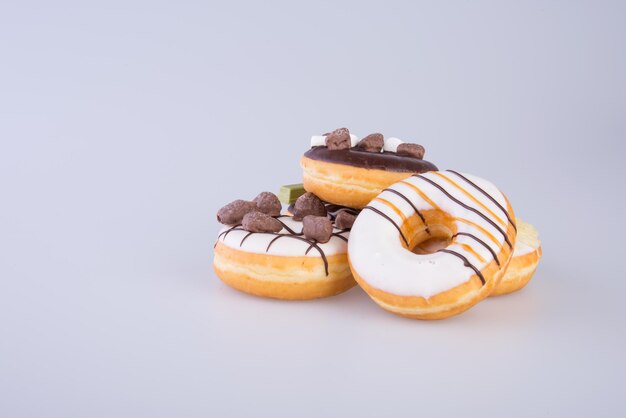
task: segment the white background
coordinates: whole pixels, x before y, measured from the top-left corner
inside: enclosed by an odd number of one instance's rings
[[[384,2],[380,4],[324,2],[233,2],[226,7],[208,2],[6,2],[0,5],[0,417],[443,416],[617,416],[623,413],[626,335],[623,217],[626,65],[624,2]],[[439,322],[410,321],[382,311],[358,288],[332,299],[295,303],[258,299],[228,289],[211,270],[212,247],[218,228],[214,213],[225,203],[300,180],[298,158],[307,149],[310,136],[343,126],[362,136],[376,131],[424,144],[431,162],[491,179],[509,196],[518,215],[538,226],[545,256],[533,282],[519,294],[484,301],[462,316]]]

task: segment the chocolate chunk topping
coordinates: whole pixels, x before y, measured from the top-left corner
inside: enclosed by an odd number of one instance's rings
[[[373,133],[365,137],[358,143],[357,147],[365,151],[369,152],[380,153],[383,147],[384,143],[384,136],[379,133]]]
[[[336,216],[335,221],[335,226],[339,229],[351,229],[356,219],[356,215],[350,213],[346,210],[340,210]]]
[[[326,145],[329,150],[336,150],[347,149],[351,148],[351,141],[349,131],[347,128],[339,128],[334,131],[326,136]]]
[[[324,205],[322,201],[315,195],[313,193],[307,192],[296,200],[294,207],[293,215],[294,220],[300,221],[308,215],[320,216],[325,217],[327,213]]]
[[[404,143],[397,146],[397,154],[410,156],[415,158],[422,159],[425,153],[425,150],[423,146],[416,144]]]
[[[255,211],[246,214],[243,218],[242,222],[242,226],[244,230],[251,232],[269,232],[278,233],[283,227],[281,223],[276,219],[262,212]]]
[[[314,240],[321,243],[325,243],[329,241],[331,237],[333,228],[331,220],[324,216],[316,216],[308,215],[303,220],[303,232],[305,237],[309,239]]]
[[[280,201],[276,195],[270,192],[261,192],[254,200],[259,211],[268,215],[273,216],[279,216],[282,208]]]
[[[217,214],[217,218],[218,222],[228,225],[236,225],[241,223],[244,216],[248,213],[257,210],[257,206],[255,202],[248,201],[242,200],[236,200],[223,207],[219,210]]]

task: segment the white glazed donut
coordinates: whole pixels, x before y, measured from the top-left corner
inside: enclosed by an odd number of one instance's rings
[[[513,252],[516,233],[513,211],[506,197],[490,182],[474,176],[448,171],[432,171],[414,175],[387,188],[364,208],[353,226],[348,247],[349,260],[354,277],[371,298],[383,308],[400,315],[421,319],[440,319],[461,313],[489,295],[498,284],[505,271]]]
[[[283,224],[283,228],[279,233],[248,232],[239,225],[223,228],[219,233],[215,247],[214,268],[218,277],[228,285],[244,292],[256,295],[280,299],[310,299],[331,296],[342,292],[356,285],[349,268],[347,257],[347,243],[350,231],[334,228],[330,240],[326,243],[319,243],[303,236],[303,223],[285,215],[276,218]]]

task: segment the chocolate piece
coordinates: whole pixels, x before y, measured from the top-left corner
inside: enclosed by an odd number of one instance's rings
[[[402,155],[406,155],[418,159],[422,159],[425,153],[425,150],[423,146],[416,144],[404,143],[397,146],[397,154]]]
[[[220,209],[217,214],[217,218],[218,222],[228,225],[236,225],[241,223],[244,216],[248,213],[257,210],[257,206],[255,202],[248,201],[242,200],[235,200]]]
[[[242,226],[246,231],[253,232],[271,232],[276,233],[280,232],[283,227],[281,223],[276,219],[262,212],[255,211],[246,214],[243,218],[242,222]]]
[[[331,220],[324,216],[317,216],[309,215],[303,218],[303,232],[305,237],[309,239],[314,240],[321,243],[325,243],[329,241],[331,237],[333,229]]]
[[[338,150],[347,149],[351,148],[351,140],[349,130],[346,128],[339,128],[334,131],[326,136],[326,145],[329,150]]]
[[[335,218],[335,224],[336,228],[341,229],[351,229],[356,219],[356,215],[351,213],[346,210],[342,210],[338,212]]]
[[[259,211],[268,215],[273,216],[279,216],[282,208],[282,206],[277,196],[270,192],[261,192],[254,200]]]
[[[295,203],[296,200],[306,192],[302,184],[293,184],[281,186],[279,193],[279,199],[282,203],[289,204]]]
[[[322,201],[315,195],[313,193],[307,192],[296,200],[294,207],[293,218],[298,221],[309,215],[320,216],[325,217],[327,213],[324,205]]]
[[[325,203],[325,207],[327,212],[327,216],[333,221],[335,220],[337,215],[342,211],[345,211],[355,216],[357,216],[360,212],[360,210],[347,207],[335,204]]]
[[[315,147],[304,152],[304,157],[314,160],[347,165],[362,168],[396,172],[419,173],[430,171],[436,171],[437,167],[430,162],[412,157],[389,152],[375,153],[367,152],[356,147],[348,150],[336,150],[332,151],[325,147]]]
[[[384,143],[384,136],[379,133],[373,133],[365,137],[358,143],[357,147],[365,151],[375,153],[380,153],[383,147]]]

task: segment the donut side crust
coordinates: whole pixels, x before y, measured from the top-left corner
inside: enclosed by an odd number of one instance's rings
[[[480,271],[487,280],[484,286],[477,275],[472,275],[469,280],[462,284],[433,296],[429,298],[397,295],[375,288],[367,283],[356,270],[352,270],[356,281],[379,306],[395,314],[414,319],[423,319],[427,320],[444,319],[462,313],[490,295],[500,283],[510,259],[511,251],[506,248],[498,254],[498,258],[505,261],[503,269],[493,261]]]
[[[303,172],[303,180],[304,188],[309,192],[313,193],[325,201],[340,205],[359,209],[364,207],[387,187],[411,176],[413,172],[397,172],[374,169],[369,169],[315,160],[303,156],[300,161]]]
[[[346,254],[331,255],[327,256],[328,264],[328,277],[326,275],[322,259],[317,257],[293,257],[251,253],[237,250],[218,242],[215,248],[213,267],[218,277],[229,286],[243,292],[258,296],[287,300],[305,300],[332,296],[343,292],[356,285],[350,270]]]
[[[520,290],[528,284],[537,269],[539,261],[541,257],[542,251],[541,247],[531,253],[526,254],[512,259],[506,272],[502,280],[490,296],[498,296],[512,293]]]

